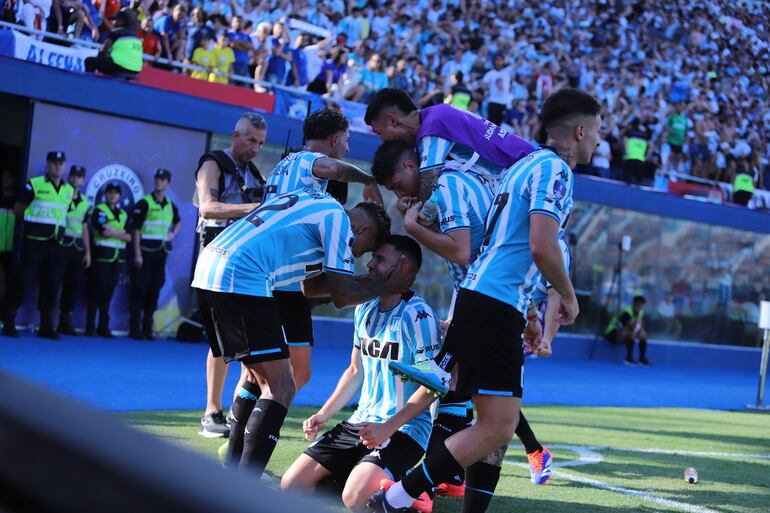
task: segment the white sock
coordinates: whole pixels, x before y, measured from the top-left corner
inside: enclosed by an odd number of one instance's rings
[[[400,481],[390,487],[386,492],[385,498],[389,505],[394,508],[405,508],[411,506],[415,499],[406,492]]]

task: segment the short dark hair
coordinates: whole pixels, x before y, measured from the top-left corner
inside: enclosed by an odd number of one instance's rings
[[[384,207],[374,202],[365,201],[357,204],[354,208],[359,208],[365,211],[370,218],[375,224],[378,230],[378,232],[375,238],[375,244],[378,246],[385,242],[390,236],[391,220]]]
[[[370,125],[381,113],[387,107],[395,107],[403,113],[407,114],[419,109],[407,91],[397,88],[383,88],[375,93],[369,101],[364,120],[367,125]]]
[[[420,245],[413,239],[405,235],[393,234],[385,242],[385,243],[393,246],[397,250],[405,254],[410,261],[414,264],[417,270],[420,269],[422,262],[422,253]]]
[[[411,154],[416,158],[418,158],[412,145],[400,139],[383,142],[376,151],[373,160],[371,170],[376,182],[381,185],[386,185],[392,178],[394,174],[395,168],[407,154]]]
[[[590,94],[575,88],[563,88],[549,96],[544,103],[541,112],[541,120],[546,130],[550,129],[560,122],[568,118],[578,115],[594,116],[601,113],[602,107],[598,100]]]
[[[328,108],[324,108],[309,115],[306,119],[303,126],[303,133],[305,140],[322,140],[336,133],[347,131],[349,127],[349,123],[343,114],[336,110]]]
[[[646,303],[646,298],[642,295],[635,295],[633,299],[633,303]]]

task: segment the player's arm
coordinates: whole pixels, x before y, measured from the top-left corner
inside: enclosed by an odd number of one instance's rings
[[[416,218],[423,203],[418,202],[411,205],[404,215],[404,226],[407,233],[429,249],[440,256],[457,264],[462,265],[468,264],[471,252],[471,235],[469,229],[457,229],[447,233],[438,233],[420,224]]]
[[[390,438],[398,429],[418,416],[436,400],[436,397],[425,388],[420,386],[412,395],[409,399],[396,414],[383,423],[362,423],[358,425],[362,428],[359,432],[360,438],[362,442],[368,449],[372,449],[380,445]]]
[[[560,295],[562,304],[567,303],[569,310],[564,313],[563,323],[571,325],[578,312],[577,301],[574,289],[566,272],[560,247],[558,241],[558,235],[559,225],[556,219],[550,215],[534,213],[530,215],[530,228],[529,239],[531,252],[534,262],[544,277]]]
[[[343,161],[329,157],[322,157],[315,160],[313,164],[312,172],[316,177],[324,179],[331,179],[343,182],[353,182],[366,184],[375,183],[374,177],[356,166]]]
[[[560,323],[558,321],[560,298],[559,294],[554,288],[549,288],[548,293],[548,302],[544,316],[544,323],[543,344],[548,347],[548,356],[551,353],[550,346],[560,327]]]
[[[354,347],[351,353],[351,359],[349,367],[344,371],[337,384],[333,393],[317,413],[306,419],[303,423],[303,431],[306,440],[310,441],[315,439],[319,430],[322,429],[326,422],[337,413],[352,400],[361,388],[363,381],[363,374],[361,371],[361,356],[359,347]]]
[[[214,161],[205,161],[199,170],[196,177],[196,190],[198,201],[199,212],[202,218],[207,219],[240,219],[259,206],[260,203],[228,204],[217,201],[219,194],[219,180],[220,170]]]
[[[414,280],[414,273],[407,273],[400,264],[386,276],[352,275],[333,272],[327,272],[319,276],[305,280],[301,283],[304,296],[311,298],[330,298],[337,308],[343,308],[363,303],[375,297],[407,291],[411,286]]]

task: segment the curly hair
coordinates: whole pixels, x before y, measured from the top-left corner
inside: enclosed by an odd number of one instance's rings
[[[347,131],[349,127],[349,123],[343,114],[336,110],[328,108],[324,108],[309,115],[306,119],[303,126],[303,133],[305,140],[322,140],[334,134]]]
[[[363,210],[370,218],[374,223],[378,230],[375,242],[378,246],[386,241],[390,237],[391,219],[383,206],[373,202],[364,201],[357,204],[354,208]]]

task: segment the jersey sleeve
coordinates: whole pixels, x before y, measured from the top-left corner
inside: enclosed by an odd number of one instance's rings
[[[433,359],[436,355],[440,347],[440,335],[439,322],[429,305],[421,300],[413,301],[405,308],[401,325],[402,333],[402,340],[411,351],[414,362],[418,362]]]
[[[313,186],[317,184],[323,188],[329,181],[325,178],[317,177],[313,172],[313,167],[316,161],[321,158],[326,157],[323,153],[307,152],[302,154],[299,164],[300,175],[304,186]]]
[[[435,170],[441,168],[449,154],[454,143],[448,140],[435,136],[424,136],[418,142],[418,151],[420,158],[420,166],[419,173]]]
[[[439,227],[442,233],[446,233],[457,230],[464,229],[470,229],[469,203],[465,186],[455,173],[448,173],[444,172],[439,176],[434,193],[437,199],[437,203],[439,210]]]
[[[353,345],[357,348],[361,349],[361,341],[359,336],[357,327],[359,326],[362,321],[362,318],[364,314],[364,310],[363,305],[356,305],[354,313],[354,322]]]
[[[336,208],[325,216],[319,225],[319,229],[324,252],[324,266],[326,271],[348,274],[353,274],[354,268],[354,257],[352,251],[354,238],[348,217],[342,208]]]
[[[530,203],[529,214],[544,214],[553,217],[560,225],[571,203],[572,187],[572,179],[571,172],[558,157],[546,159],[532,171],[529,177]]]

